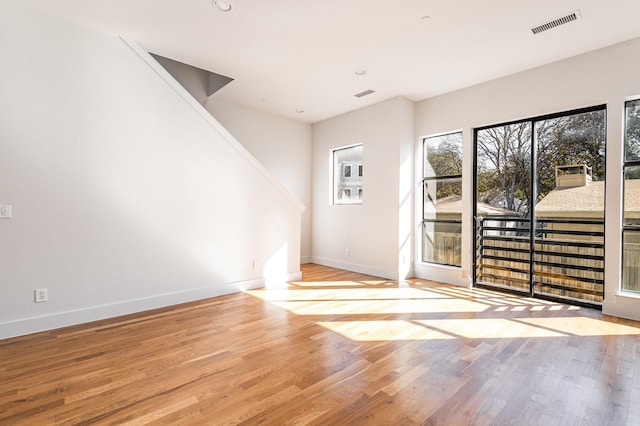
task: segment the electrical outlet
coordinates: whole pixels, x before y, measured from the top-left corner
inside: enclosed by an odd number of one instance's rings
[[[0,204],[0,219],[10,219],[12,216],[11,208],[11,204]]]
[[[259,270],[261,265],[260,266],[260,261],[256,260],[254,260],[253,263],[253,269],[255,270]]]
[[[345,254],[346,256],[350,256],[350,249],[346,248],[348,249],[345,249]]]
[[[35,303],[39,303],[46,302],[48,299],[47,288],[41,288],[39,289],[35,289]]]

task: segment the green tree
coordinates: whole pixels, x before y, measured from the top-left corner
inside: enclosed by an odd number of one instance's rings
[[[592,168],[592,176],[594,180],[605,180],[605,112],[602,110],[562,117],[536,122],[537,163],[536,187],[539,201],[555,188],[555,166],[561,166],[579,164],[585,164]]]
[[[438,179],[436,189],[436,196],[438,200],[449,196],[461,194],[461,180],[458,176],[462,176],[462,141],[460,133],[456,133],[427,139],[425,146],[426,151],[425,176],[430,177],[452,177],[448,179]]]
[[[631,101],[626,104],[625,140],[625,161],[635,161],[640,160],[640,100],[634,100],[636,101]],[[640,179],[640,167],[625,167],[625,179]]]
[[[478,175],[478,200],[497,207],[502,207],[525,215],[529,214],[529,207],[531,196],[530,182],[531,176],[531,120],[518,123],[480,130],[477,135]],[[605,180],[605,111],[601,110],[544,120],[535,122],[535,134],[537,165],[536,172],[536,189],[539,201],[556,187],[555,170],[557,166],[584,164],[592,168],[593,180]],[[637,153],[640,160],[640,102],[636,109],[628,114],[628,121],[633,123],[627,137]]]
[[[531,128],[530,121],[483,129],[477,133],[478,183],[479,201],[526,215],[528,211],[528,203],[530,192],[531,156]]]

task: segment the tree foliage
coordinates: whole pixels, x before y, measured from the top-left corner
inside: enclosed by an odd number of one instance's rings
[[[426,154],[425,159],[425,177],[442,177],[462,176],[462,139],[460,133],[456,133],[427,139],[425,145]],[[460,178],[451,178],[449,179],[439,179],[435,182],[436,186],[436,198],[441,199],[449,196],[461,194],[461,187],[462,183]]]
[[[627,103],[626,110],[625,149],[625,161],[633,161],[640,160],[640,100],[636,100]]]
[[[437,138],[437,140],[427,140],[427,152],[426,159],[427,163],[426,168],[432,170],[433,176],[441,176],[462,175],[462,146],[460,138],[455,136],[460,134],[446,135]]]
[[[477,183],[478,201],[496,207],[500,207],[525,216],[529,214],[531,202],[532,143],[536,150],[535,189],[539,201],[556,187],[555,166],[583,164],[592,167],[593,180],[605,180],[605,110],[600,110],[537,121],[526,121],[482,129],[477,132]],[[458,176],[462,174],[462,141],[460,133],[426,139],[425,144],[425,177]],[[640,160],[640,100],[627,109],[627,125],[625,150],[627,159]],[[439,179],[435,182],[429,181],[426,186],[436,184],[436,195],[438,199],[461,194],[461,179]],[[640,179],[640,167],[637,172]]]
[[[556,187],[555,166],[585,164],[593,169],[593,180],[605,180],[605,111],[595,111],[539,121],[527,121],[480,130],[477,135],[478,175],[478,200],[496,207],[501,207],[525,215],[529,214],[531,194],[531,174],[532,125],[535,132],[535,141],[537,162],[536,167],[536,187],[537,199],[540,200]],[[640,124],[640,111],[637,111],[636,121]],[[635,135],[637,141],[640,141],[640,130]],[[638,152],[640,155],[640,143],[638,143]]]
[[[477,135],[478,177],[478,200],[491,205],[526,214],[530,192],[531,156],[531,126],[528,121],[514,124],[493,127],[479,131]]]
[[[595,111],[586,113],[540,121],[536,123],[537,149],[537,188],[538,200],[540,200],[556,187],[555,167],[569,165],[584,164],[592,168],[592,174],[593,180],[605,180],[605,111]]]
[[[640,100],[627,102],[626,108],[625,143],[625,161],[636,161],[640,160]],[[625,179],[640,179],[640,167],[635,166],[625,168]]]

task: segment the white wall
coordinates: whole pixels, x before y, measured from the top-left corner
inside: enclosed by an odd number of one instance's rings
[[[607,104],[607,162],[605,290],[604,312],[619,316],[640,319],[640,299],[619,294],[621,254],[621,182],[623,107],[626,100],[640,95],[640,79],[637,74],[640,67],[640,38],[631,41],[510,76],[445,95],[422,101],[416,104],[416,134],[419,140],[424,136],[460,129],[464,130],[464,172],[463,195],[465,202],[463,221],[464,232],[463,247],[463,271],[424,265],[416,265],[416,275],[428,278],[435,278],[452,283],[469,282],[467,278],[471,273],[473,247],[471,243],[472,225],[471,217],[472,207],[473,150],[471,130],[475,127],[601,104]],[[469,64],[470,68],[480,64]]]
[[[413,240],[411,232],[413,197],[412,178],[413,174],[412,153],[413,146],[414,104],[405,98],[397,97],[390,100],[318,123],[313,125],[313,193],[312,262],[393,279],[405,278],[410,272]],[[359,205],[331,205],[331,150],[336,148],[363,143],[363,203]],[[345,249],[350,249],[350,256],[346,255]]]
[[[205,106],[208,110],[254,157],[286,188],[306,207],[302,217],[301,244],[301,263],[309,263],[311,255],[311,125],[267,114],[239,106],[235,104],[219,100],[212,95]]]
[[[8,2],[0,2],[0,132],[0,202],[13,204],[13,218],[0,221],[0,338],[207,297],[264,284],[264,270],[274,271],[281,278],[299,277],[301,205],[221,126],[146,53],[116,38],[33,12]],[[48,287],[49,302],[34,304],[34,288]],[[253,260],[259,260],[265,268],[253,270]]]

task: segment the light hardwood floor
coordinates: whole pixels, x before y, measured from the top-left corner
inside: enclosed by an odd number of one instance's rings
[[[287,289],[251,291],[113,319],[0,341],[0,424],[20,425],[75,424],[247,424],[398,425],[429,424],[563,425],[640,425],[640,324],[607,317],[596,311],[480,290],[468,290],[418,279],[400,283],[315,265],[303,265],[304,281],[291,283]]]

